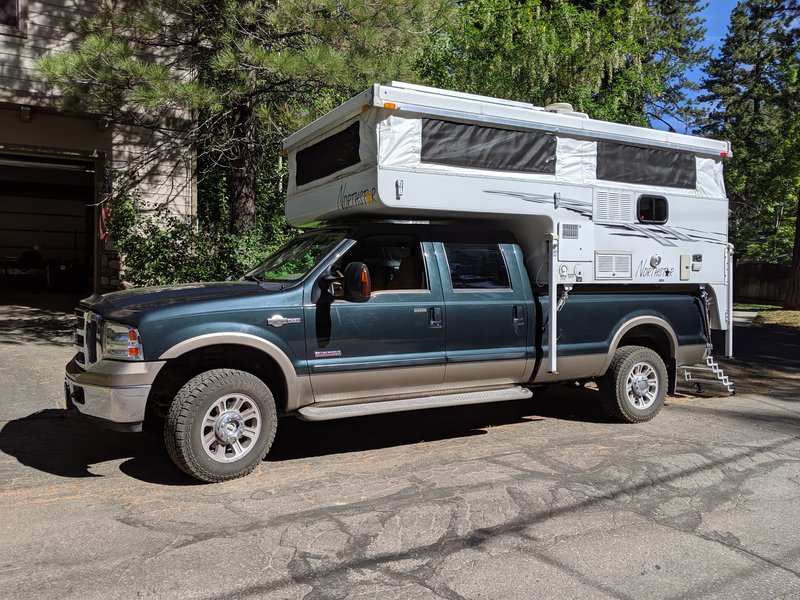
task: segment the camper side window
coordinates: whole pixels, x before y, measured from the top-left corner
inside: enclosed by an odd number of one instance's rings
[[[662,224],[667,222],[668,218],[668,203],[666,198],[659,196],[643,195],[638,198],[637,209],[638,220],[640,223],[655,224]]]

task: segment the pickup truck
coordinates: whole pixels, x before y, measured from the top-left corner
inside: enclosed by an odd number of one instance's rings
[[[360,222],[313,229],[301,235],[237,281],[133,289],[87,298],[77,308],[76,354],[66,367],[65,389],[67,405],[112,428],[140,432],[144,423],[161,426],[169,455],[180,469],[198,479],[212,483],[242,476],[256,468],[273,444],[279,415],[321,420],[399,411],[528,398],[537,384],[597,380],[601,405],[615,419],[633,423],[651,420],[674,389],[677,365],[697,363],[709,353],[708,313],[701,287],[589,286],[560,297],[558,309],[558,373],[549,368],[547,321],[554,307],[548,304],[547,282],[531,281],[525,262],[526,252],[509,232],[493,228],[418,222]]]

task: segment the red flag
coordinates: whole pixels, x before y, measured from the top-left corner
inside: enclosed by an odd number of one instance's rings
[[[112,197],[111,190],[111,179],[108,170],[106,170],[103,179],[103,199],[100,205],[100,212],[98,222],[98,237],[103,241],[107,241],[109,238],[107,227],[109,220],[109,205]]]
[[[99,223],[98,236],[100,240],[106,241],[110,238],[107,230],[107,225],[109,218],[109,208],[107,202],[103,202],[103,203],[100,207]]]

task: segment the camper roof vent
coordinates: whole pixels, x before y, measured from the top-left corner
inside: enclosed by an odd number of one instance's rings
[[[588,114],[575,111],[571,103],[560,102],[558,103],[552,103],[544,107],[544,111],[548,112],[584,118],[588,118]]]

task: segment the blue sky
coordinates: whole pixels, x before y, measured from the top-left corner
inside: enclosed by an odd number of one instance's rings
[[[707,31],[706,38],[706,43],[713,46],[718,50],[726,34],[731,12],[738,2],[735,0],[709,0],[708,5],[701,14],[705,18]]]

